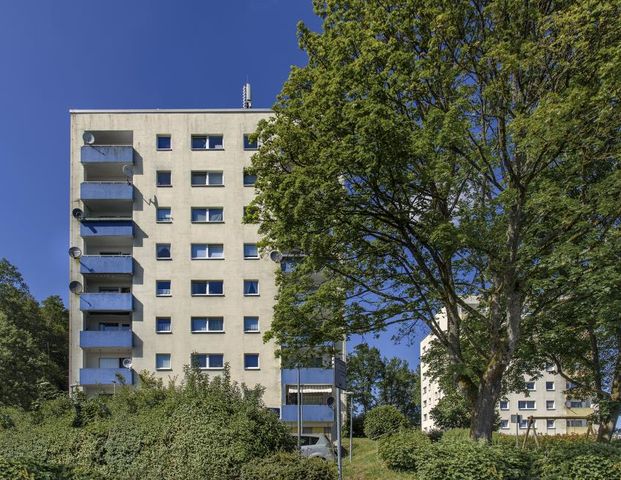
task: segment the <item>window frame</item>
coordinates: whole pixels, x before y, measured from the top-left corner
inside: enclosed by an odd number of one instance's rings
[[[190,145],[190,149],[193,151],[221,151],[225,150],[224,134],[217,134],[191,134]],[[205,138],[205,148],[194,147],[194,139]],[[212,138],[221,137],[221,144],[220,148],[212,147]]]
[[[535,410],[537,409],[535,400],[519,400],[518,403],[518,410]],[[533,407],[524,406],[520,406],[521,403],[526,403],[524,404],[531,403],[532,401]]]
[[[191,187],[194,188],[205,188],[207,187],[212,188],[223,187],[225,186],[224,171],[218,170],[192,170],[190,175]],[[194,175],[198,175],[199,174],[205,174],[206,180],[209,182],[210,174],[220,174],[222,179],[222,183],[218,184],[214,183],[205,183],[203,184],[193,183],[193,179]]]
[[[164,224],[168,224],[173,223],[172,211],[172,207],[156,207],[156,223]],[[166,219],[160,219],[159,216],[159,212],[163,210],[168,210],[169,212],[169,217]]]
[[[258,279],[244,279],[243,282],[243,295],[246,297],[256,297],[260,296],[260,284]],[[247,282],[256,282],[256,293],[247,293],[247,287],[246,289]]]
[[[171,188],[172,186],[172,171],[170,170],[157,170],[156,173],[156,187],[159,188]],[[159,179],[159,175],[163,173],[164,174],[168,174],[169,176],[169,183],[165,184],[160,183]]]
[[[192,316],[190,319],[190,332],[193,334],[220,334],[225,333],[224,316]],[[209,328],[210,323],[209,320],[212,319],[217,319],[222,321],[222,330],[213,330]],[[194,329],[194,320],[205,320],[205,324],[207,328],[206,330],[198,330]]]
[[[251,144],[250,140],[249,142],[249,137],[255,134],[251,134],[246,133],[242,134],[242,142],[243,150],[246,151],[256,151],[259,149],[260,145],[258,141],[254,142],[254,146],[246,146]]]
[[[260,370],[261,368],[260,357],[259,353],[244,353],[244,370]],[[248,367],[246,362],[247,358],[252,356],[257,358],[257,366],[255,367]]]
[[[157,280],[156,278],[156,297],[172,297],[172,281],[170,280]],[[161,294],[157,292],[161,289],[159,289],[158,284],[161,282],[168,282],[169,284],[169,289],[168,287],[169,293],[167,294]]]
[[[157,316],[155,322],[155,330],[156,334],[172,334],[172,317],[168,316]],[[160,331],[158,322],[161,320],[168,320],[169,329],[167,330],[161,330]]]
[[[261,329],[260,328],[260,317],[257,315],[247,315],[243,316],[243,332],[246,333],[251,334],[255,334],[260,333]],[[251,330],[246,328],[246,320],[249,319],[254,319],[256,318],[257,329],[255,330]]]
[[[546,410],[549,411],[556,410],[556,404],[555,400],[546,400]],[[550,408],[549,403],[550,402],[552,402],[552,406]]]
[[[191,297],[219,297],[224,296],[224,280],[218,280],[215,279],[211,280],[191,280]],[[192,290],[192,286],[198,282],[206,282],[206,293],[202,294],[203,293],[195,294]],[[220,282],[222,287],[222,293],[209,293],[211,282]]]
[[[510,429],[509,420],[507,419],[501,419],[500,422],[500,429],[505,430],[506,430]]]
[[[170,134],[156,134],[156,151],[172,151],[172,135]],[[160,138],[168,138],[169,142],[169,146],[166,148],[162,147],[162,148],[159,146],[159,142]]]
[[[536,391],[536,381],[530,380],[532,381],[529,381],[525,382],[525,385],[526,391],[532,392],[530,391]],[[530,386],[532,383],[532,388],[529,388],[529,384]]]
[[[258,260],[260,259],[260,255],[258,245],[257,243],[243,243],[243,256],[244,260]],[[247,244],[249,246],[253,246],[256,250],[256,256],[247,256],[246,253],[246,248]]]
[[[192,224],[224,224],[224,207],[191,207],[191,214],[190,219]],[[214,221],[209,220],[210,216],[210,210],[221,210],[221,216],[222,220]],[[194,220],[194,210],[205,210],[205,215],[206,221]]]
[[[545,384],[545,390],[549,392],[556,391],[555,384],[555,382],[553,381],[546,381]],[[549,388],[549,386],[551,383],[551,388]]]
[[[156,260],[159,261],[170,261],[174,258],[172,256],[172,252],[171,243],[156,243]],[[159,255],[159,251],[160,247],[165,247],[163,246],[168,246],[169,257],[160,257]]]
[[[192,261],[196,260],[200,261],[207,260],[225,260],[224,248],[224,244],[210,243],[191,243],[191,247],[190,258]],[[213,257],[209,256],[210,246],[222,246],[222,257]],[[194,246],[205,246],[205,250],[208,256],[202,257],[194,257]]]
[[[509,400],[500,400],[499,403],[499,410],[503,411],[507,411],[510,410],[510,404]],[[505,402],[506,404],[506,405],[503,409],[502,403]]]
[[[555,419],[546,419],[546,430],[555,430],[556,428]]]
[[[243,172],[243,186],[246,187],[256,187],[257,175],[251,175],[247,173],[246,169],[244,169]],[[247,184],[246,179],[247,175],[248,177],[252,177],[254,178],[254,182],[252,183],[248,183]]]
[[[172,371],[172,357],[171,353],[156,353],[155,356],[155,370],[158,371]],[[159,367],[158,364],[158,357],[168,356],[168,367]]]
[[[197,365],[197,368],[201,370],[222,370],[225,368],[224,355],[223,353],[197,353],[195,354],[191,354],[190,359],[191,365],[194,365],[194,357],[205,356],[206,358],[206,364],[209,366],[203,367]],[[210,367],[211,360],[210,356],[220,356],[222,360],[222,366],[214,367]]]

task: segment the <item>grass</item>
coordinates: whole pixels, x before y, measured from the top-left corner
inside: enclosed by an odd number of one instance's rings
[[[382,464],[377,454],[377,442],[366,438],[353,438],[353,454],[352,463],[349,462],[349,456],[343,457],[343,474],[344,480],[415,480],[416,476],[410,473],[405,473],[395,472],[390,470]],[[344,446],[349,447],[348,441],[344,440]]]

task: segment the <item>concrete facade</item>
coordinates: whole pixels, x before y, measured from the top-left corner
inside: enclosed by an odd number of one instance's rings
[[[70,247],[79,247],[83,256],[70,259],[70,282],[79,282],[82,293],[70,296],[70,385],[89,394],[112,393],[118,383],[138,383],[138,372],[147,371],[164,380],[182,380],[184,365],[189,365],[193,354],[210,355],[199,360],[214,375],[221,374],[223,363],[229,363],[232,379],[250,386],[260,384],[265,388],[264,401],[267,407],[283,410],[286,394],[279,360],[274,356],[275,344],[262,342],[262,334],[270,327],[276,290],[274,275],[279,266],[264,253],[255,258],[244,257],[244,245],[259,242],[258,225],[242,223],[244,209],[256,194],[244,171],[256,149],[244,142],[244,135],[255,132],[258,122],[271,116],[271,110],[240,109],[236,110],[187,110],[71,111]],[[326,413],[308,426],[324,431],[332,425],[333,417]],[[192,258],[192,244],[203,256],[203,245],[215,254],[211,258]],[[193,171],[195,178],[213,178],[219,185],[192,185]],[[258,317],[258,329],[245,330],[245,317]],[[192,148],[194,136],[208,136],[205,148]],[[126,336],[111,334],[115,329],[132,331],[132,345],[128,349]],[[158,148],[158,137],[170,137],[170,148]],[[246,327],[257,320],[247,319]],[[94,137],[83,139],[85,133]]]

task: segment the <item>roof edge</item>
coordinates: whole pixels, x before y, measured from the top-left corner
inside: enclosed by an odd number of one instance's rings
[[[273,113],[273,110],[268,108],[245,109],[241,108],[231,108],[227,109],[70,109],[69,113],[73,114],[122,113],[130,114],[151,113]]]

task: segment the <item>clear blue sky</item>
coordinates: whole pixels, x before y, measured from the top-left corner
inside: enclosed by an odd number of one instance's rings
[[[237,0],[217,1],[109,0],[96,2],[81,0],[19,0],[3,2],[0,17],[0,163],[2,170],[0,201],[4,211],[0,232],[0,253],[20,269],[36,298],[59,294],[66,300],[68,295],[69,145],[69,108],[228,108],[241,106],[241,86],[247,77],[252,83],[254,107],[271,107],[292,65],[304,65],[306,57],[297,47],[296,24],[300,19],[317,29],[321,22],[313,15],[311,0]],[[386,332],[378,341],[370,336],[365,340],[379,346],[385,356],[402,356],[413,366],[418,363],[418,346],[394,345]]]

